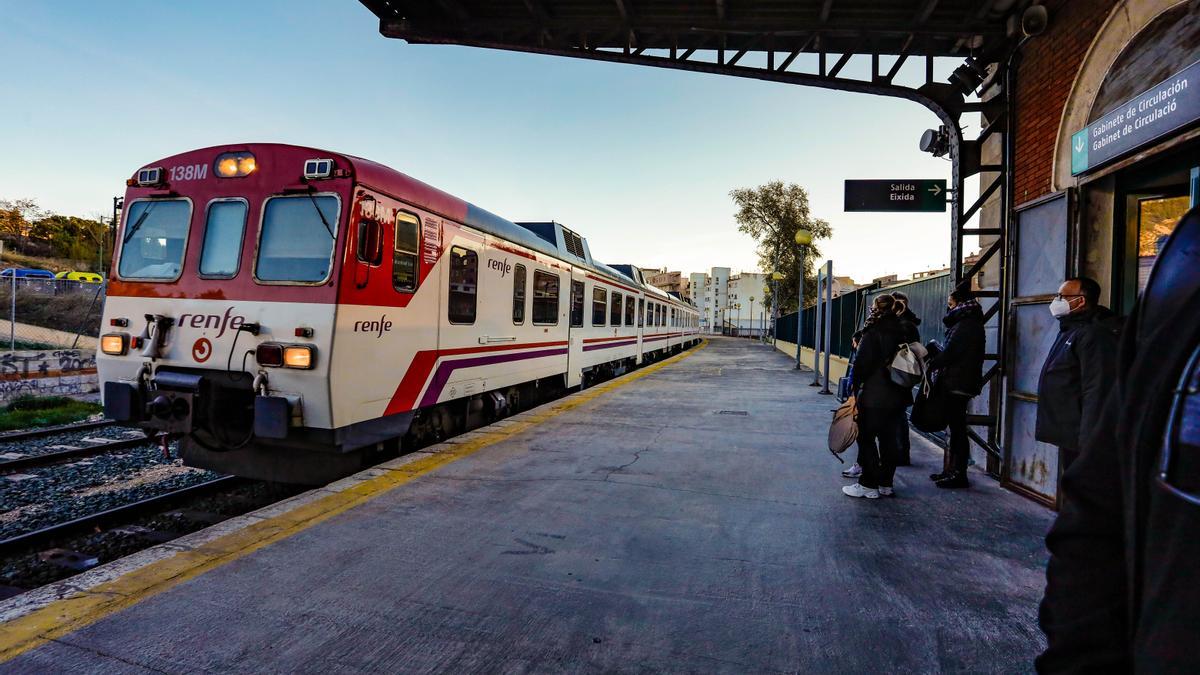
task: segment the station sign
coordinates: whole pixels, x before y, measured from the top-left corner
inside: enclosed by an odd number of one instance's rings
[[[1072,135],[1071,140],[1072,175],[1078,175],[1143,146],[1200,119],[1200,60],[1196,62],[1119,106]]]
[[[942,212],[946,210],[947,198],[946,181],[941,179],[896,179],[892,180],[845,180],[844,211],[849,212]]]

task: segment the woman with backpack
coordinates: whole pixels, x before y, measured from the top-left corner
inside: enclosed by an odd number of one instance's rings
[[[842,488],[844,495],[872,499],[882,496],[892,496],[897,453],[895,427],[898,418],[904,416],[904,409],[912,402],[910,390],[893,382],[888,369],[901,344],[905,344],[905,332],[895,311],[896,299],[889,295],[879,295],[873,300],[870,317],[859,338],[859,345],[851,377],[851,384],[857,410],[859,456],[862,472],[857,483]]]
[[[947,313],[942,320],[947,330],[945,348],[928,362],[927,367],[942,395],[950,436],[950,465],[948,470],[929,476],[939,488],[969,488],[967,472],[970,456],[970,444],[966,419],[969,400],[979,394],[982,386],[982,368],[985,351],[985,334],[982,308],[968,288],[958,288],[948,296]]]

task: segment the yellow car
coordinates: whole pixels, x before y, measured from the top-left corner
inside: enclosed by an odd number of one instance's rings
[[[88,283],[103,283],[103,277],[98,273],[82,271],[63,271],[58,273],[54,276],[60,280],[67,280]]]

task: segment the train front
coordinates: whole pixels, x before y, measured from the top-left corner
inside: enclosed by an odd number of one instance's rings
[[[342,243],[353,181],[349,160],[329,153],[286,145],[255,144],[212,148],[184,153],[145,165],[128,182],[121,225],[118,230],[97,358],[106,415],[120,422],[178,436],[186,463],[229,473],[281,481],[314,483],[355,468],[338,466],[339,444],[333,433],[328,381]]]

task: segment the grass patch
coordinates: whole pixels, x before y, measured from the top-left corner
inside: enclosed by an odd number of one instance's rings
[[[0,431],[68,424],[84,419],[100,412],[102,408],[99,404],[58,396],[40,397],[24,396],[13,400],[0,411]]]

